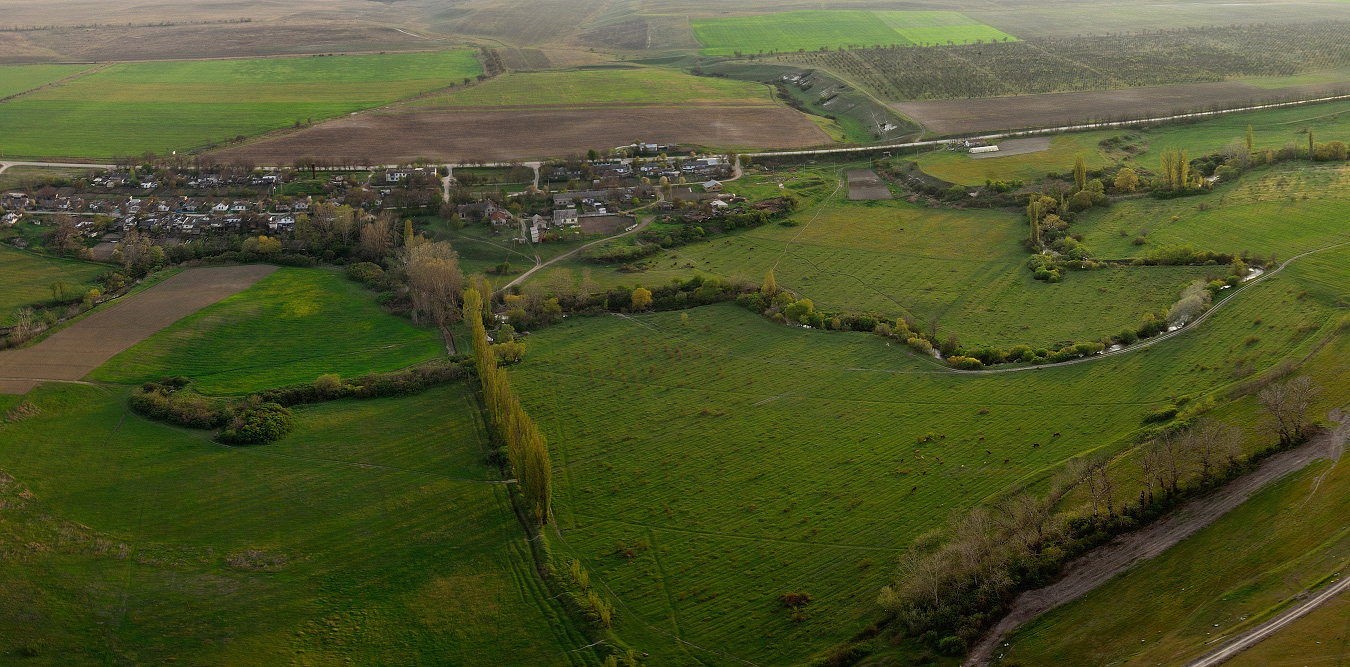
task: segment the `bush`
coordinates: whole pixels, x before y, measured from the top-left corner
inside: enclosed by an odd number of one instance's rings
[[[937,651],[941,654],[947,656],[958,656],[963,655],[966,651],[966,644],[964,640],[957,636],[949,636],[940,640],[937,644]]]
[[[276,403],[258,403],[239,410],[224,430],[218,435],[221,441],[234,444],[266,444],[280,439],[293,430],[295,424],[293,415],[290,410]]]
[[[368,285],[376,284],[384,275],[384,269],[376,264],[369,262],[360,262],[349,266],[346,270],[346,274],[349,279]]]

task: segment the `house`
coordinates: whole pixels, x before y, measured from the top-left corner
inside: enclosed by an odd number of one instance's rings
[[[385,173],[384,179],[386,183],[398,183],[408,178],[411,174],[407,171],[399,170],[390,170]]]
[[[552,213],[552,222],[554,226],[575,226],[579,224],[577,211],[573,208],[567,208],[565,209],[554,209]]]
[[[510,225],[513,220],[513,216],[504,209],[494,207],[494,210],[485,217],[494,227]]]
[[[271,216],[268,225],[269,229],[276,231],[289,231],[293,230],[295,223],[295,218],[289,215]]]
[[[701,184],[705,192],[721,192],[723,189],[723,184],[716,180],[710,180]]]
[[[247,202],[235,201],[228,209],[229,211],[234,212],[243,212],[248,210],[250,206]]]
[[[211,208],[212,213],[225,213],[230,210],[230,206],[225,202],[220,202]]]

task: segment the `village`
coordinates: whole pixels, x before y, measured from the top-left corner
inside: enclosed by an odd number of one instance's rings
[[[515,243],[542,243],[611,231],[631,224],[631,210],[649,204],[699,220],[728,211],[732,197],[719,194],[732,169],[728,157],[653,158],[573,159],[542,163],[534,171],[518,165],[453,167],[421,164],[371,169],[303,168],[260,170],[245,164],[176,169],[154,164],[90,170],[76,177],[33,180],[0,190],[0,239],[23,248],[60,222],[70,221],[80,244],[92,247],[93,259],[106,260],[115,242],[133,229],[166,247],[210,235],[238,237],[261,234],[285,238],[318,206],[349,207],[368,217],[391,211],[406,217],[435,216],[484,225]],[[516,180],[520,173],[531,173],[532,179]]]

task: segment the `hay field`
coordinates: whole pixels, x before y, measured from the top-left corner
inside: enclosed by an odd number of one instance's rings
[[[474,52],[467,49],[423,53],[351,56],[136,63],[117,64],[86,76],[7,102],[0,118],[0,134],[8,138],[3,151],[12,156],[108,158],[117,155],[192,149],[302,123],[369,108],[445,87],[482,72]]]
[[[192,377],[198,390],[208,394],[240,394],[291,383],[308,382],[327,372],[348,376],[394,370],[444,353],[444,343],[438,331],[418,327],[383,312],[369,291],[334,271],[281,268],[254,286],[178,322],[114,358],[90,375],[97,380],[121,383],[138,383],[156,379],[166,374]]]

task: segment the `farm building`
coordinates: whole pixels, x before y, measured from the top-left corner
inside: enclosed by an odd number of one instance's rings
[[[984,153],[990,153],[999,151],[999,147],[995,145],[991,145],[989,146],[980,146],[974,147],[969,150],[969,153],[975,154]]]

